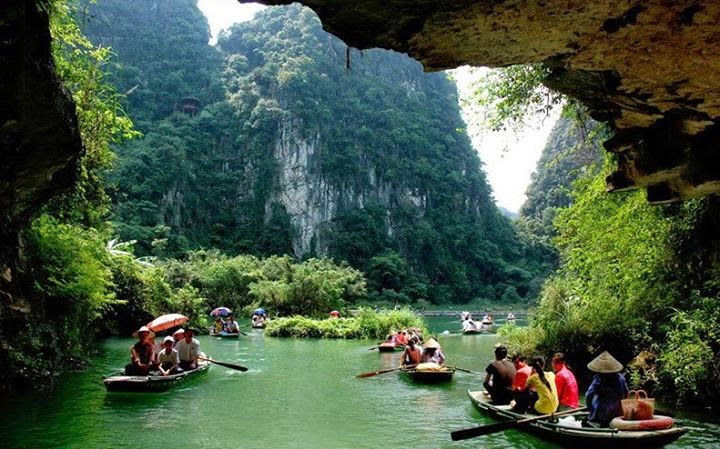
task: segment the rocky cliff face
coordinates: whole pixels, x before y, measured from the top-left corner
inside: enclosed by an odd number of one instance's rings
[[[78,164],[82,150],[74,104],[56,76],[50,52],[50,38],[47,11],[33,1],[8,0],[0,9],[0,93],[0,300],[4,304],[12,303],[16,288],[13,284],[19,247],[18,233],[28,220],[48,199],[72,188],[77,177]]]

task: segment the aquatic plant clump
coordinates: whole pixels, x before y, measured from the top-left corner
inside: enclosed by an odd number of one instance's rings
[[[416,315],[409,307],[397,310],[382,310],[377,312],[370,309],[360,309],[356,316],[348,318],[338,318],[316,319],[298,316],[274,319],[269,322],[266,328],[266,335],[280,337],[307,338],[338,338],[347,339],[384,338],[391,332],[418,326],[424,333],[428,333],[423,317]]]

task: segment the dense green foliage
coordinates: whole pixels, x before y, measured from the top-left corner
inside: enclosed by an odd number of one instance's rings
[[[393,310],[383,310],[376,312],[367,308],[360,308],[355,317],[345,318],[312,319],[300,316],[296,316],[271,320],[265,331],[267,335],[285,337],[334,338],[348,338],[383,339],[392,332],[411,327],[417,327],[426,335],[427,330],[423,319],[408,308]]]
[[[219,38],[218,49],[207,45],[207,26],[188,1],[159,3],[150,15],[135,1],[106,0],[90,7],[93,16],[86,29],[93,40],[112,45],[123,68],[113,73],[121,90],[128,89],[128,109],[145,135],[119,147],[117,169],[111,174],[116,228],[122,240],[136,240],[137,254],[181,258],[189,249],[217,248],[229,254],[249,253],[259,256],[290,254],[299,259],[325,255],[346,262],[367,273],[370,299],[388,304],[466,302],[470,300],[532,302],[539,288],[537,269],[544,262],[519,242],[510,222],[496,208],[478,158],[462,128],[455,89],[444,74],[424,74],[418,62],[388,51],[346,52],[347,46],[323,31],[315,13],[299,6],[266,9],[253,21],[238,24]],[[305,167],[308,176],[287,182],[288,159],[303,146],[311,147]],[[314,224],[311,240],[300,246],[300,220],[317,212],[303,208],[318,208],[325,217]],[[179,113],[173,105],[189,94],[203,101],[202,111],[194,116]],[[285,199],[286,189],[302,189],[303,184],[309,198]],[[293,154],[281,155],[278,145],[286,145]],[[158,43],[157,33],[166,36]]]
[[[561,268],[544,286],[531,329],[502,330],[515,347],[527,351],[539,350],[547,354],[559,351],[565,352],[580,370],[599,352],[606,349],[625,363],[630,362],[631,379],[635,385],[655,389],[656,393],[687,400],[698,395],[709,397],[718,395],[720,348],[720,323],[714,318],[718,313],[717,252],[717,202],[713,200],[690,201],[682,205],[662,207],[648,205],[641,192],[606,194],[605,177],[612,167],[608,161],[600,172],[589,171],[574,184],[571,206],[560,210],[555,221],[557,247],[561,256]]]

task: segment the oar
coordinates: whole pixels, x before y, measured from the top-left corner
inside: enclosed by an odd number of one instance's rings
[[[370,372],[360,374],[355,377],[359,378],[365,378],[372,377],[377,375],[395,371],[405,368],[412,368],[416,366],[415,364],[411,365],[406,365],[399,367],[388,369]]]
[[[210,361],[208,362],[214,363],[227,368],[233,369],[244,372],[249,370],[248,369],[248,368],[243,366],[231,363],[226,362],[222,362],[211,359],[201,357],[197,357],[201,360]]]
[[[451,368],[452,368],[459,371],[468,373],[473,374],[477,374],[475,375],[482,374],[475,371],[473,371],[455,366],[451,366]]]
[[[525,424],[548,418],[576,413],[587,409],[587,407],[581,407],[581,408],[569,410],[562,412],[547,414],[524,419],[501,422],[488,425],[451,432],[451,440],[456,441],[477,437],[515,428]]]

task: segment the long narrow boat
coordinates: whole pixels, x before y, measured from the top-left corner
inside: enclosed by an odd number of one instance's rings
[[[640,449],[659,448],[675,441],[689,430],[681,427],[675,427],[663,430],[620,430],[608,428],[590,428],[569,426],[552,419],[545,419],[522,425],[519,429],[535,435],[540,438],[554,442],[564,447],[590,449]],[[503,420],[516,420],[533,416],[512,412],[509,405],[495,405],[490,402],[490,398],[481,391],[471,391],[467,390],[472,402],[477,409],[496,419]],[[581,419],[587,416],[587,412],[577,412],[577,414],[566,415]]]
[[[108,391],[143,392],[164,392],[181,383],[185,380],[190,377],[196,376],[207,371],[210,367],[210,363],[201,363],[196,369],[173,375],[163,376],[129,376],[121,373],[103,378],[103,383]]]
[[[377,346],[379,352],[388,352],[401,351],[405,349],[405,345],[397,344],[398,343],[382,342],[384,343],[379,343]]]
[[[439,369],[424,369],[419,365],[415,368],[402,368],[400,371],[414,381],[421,383],[436,383],[449,382],[452,380],[455,370],[453,367],[442,367]]]

